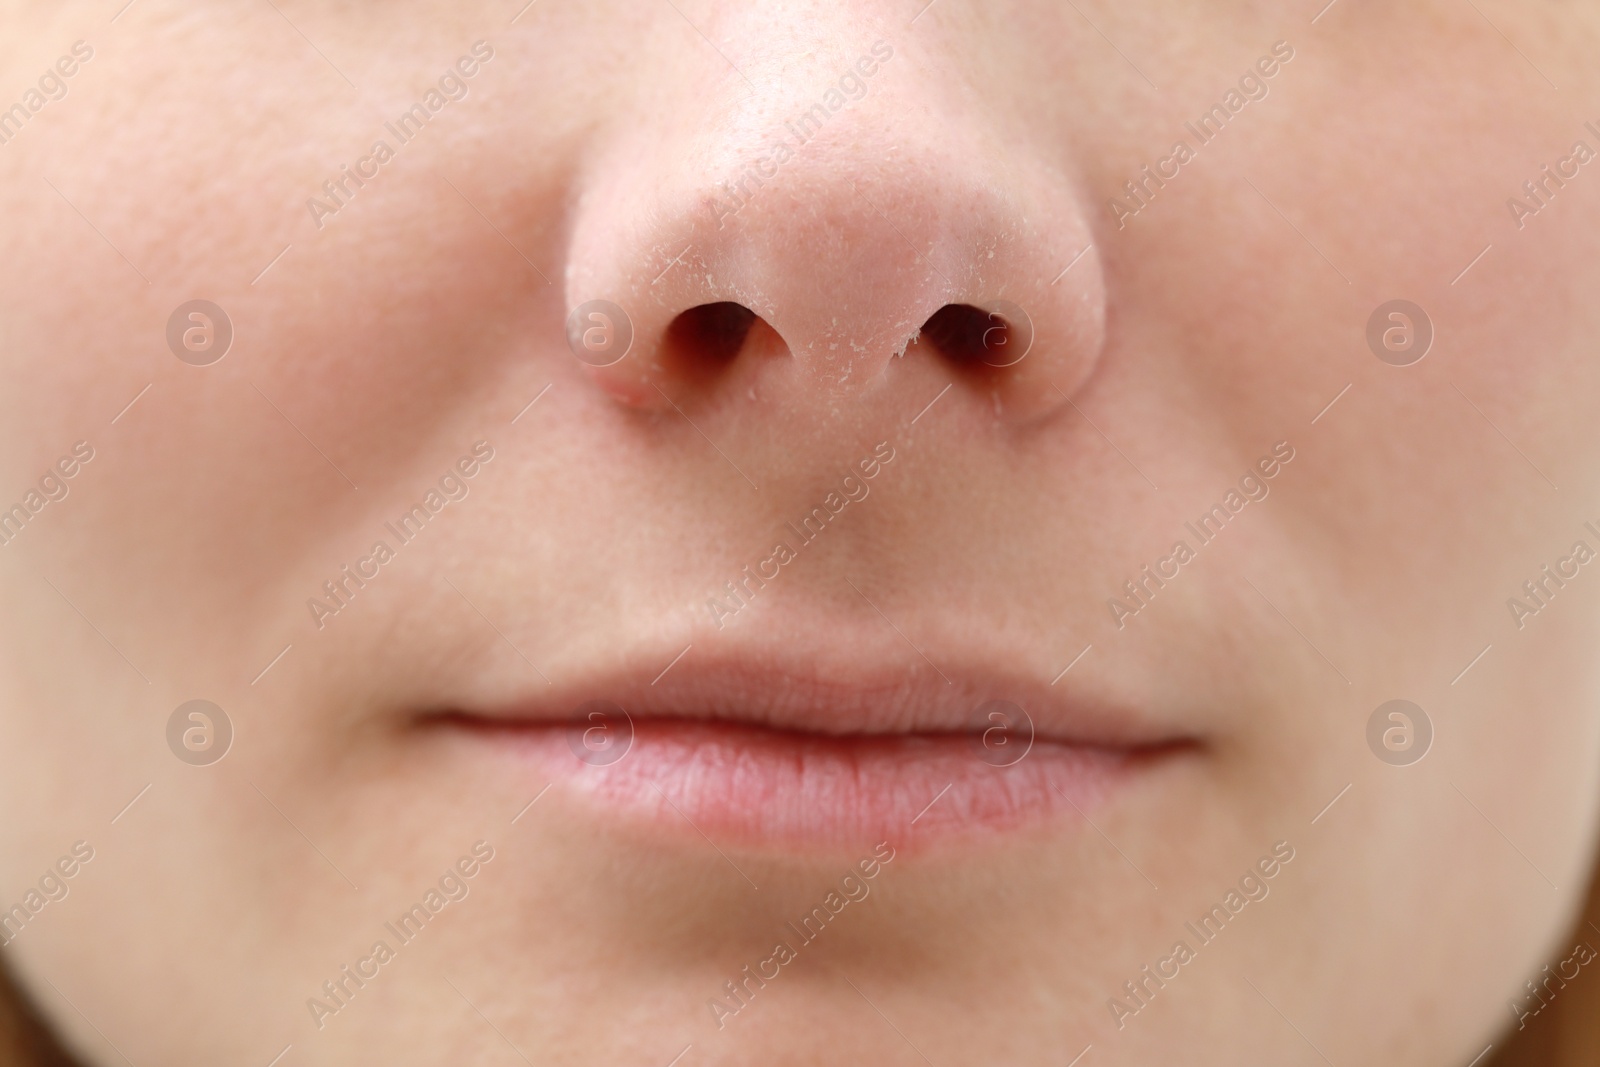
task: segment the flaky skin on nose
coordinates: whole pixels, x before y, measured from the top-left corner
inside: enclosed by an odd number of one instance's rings
[[[575,212],[565,280],[568,312],[600,299],[623,309],[631,326],[631,346],[621,359],[586,358],[586,370],[600,387],[622,404],[651,408],[695,399],[730,361],[786,360],[787,402],[837,404],[849,395],[894,388],[898,360],[946,360],[963,390],[1002,417],[1027,420],[1056,409],[1086,379],[1103,345],[1106,293],[1082,199],[1066,175],[1023,143],[998,136],[984,115],[929,107],[950,94],[927,92],[905,60],[895,69],[893,46],[881,41],[837,62],[864,90],[860,99],[788,86],[710,109],[669,127],[633,123],[589,164]],[[580,314],[568,327],[576,344],[586,321]]]

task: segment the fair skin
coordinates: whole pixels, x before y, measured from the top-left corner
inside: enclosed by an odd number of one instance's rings
[[[1600,570],[1584,566],[1533,615],[1506,604],[1600,522],[1598,166],[1583,165],[1520,226],[1505,202],[1600,126],[1600,10],[1583,3],[1216,5],[893,2],[459,3],[174,5],[0,6],[0,107],[83,40],[94,52],[1,151],[0,506],[11,507],[79,440],[94,454],[0,551],[0,907],[11,907],[80,839],[94,854],[0,955],[70,1048],[89,1063],[301,1063],[669,1063],[919,1063],[1102,1063],[1467,1064],[1511,1021],[1505,1002],[1572,947],[1559,942],[1588,877],[1600,808]],[[982,366],[913,333],[943,306],[1003,300],[1026,311],[1034,345],[1015,366]],[[707,1006],[884,841],[869,889],[731,1018]],[[321,992],[479,840],[494,850],[422,932],[341,1005]],[[331,616],[309,606],[444,477],[466,488]],[[864,494],[742,605],[725,592],[851,473]],[[602,698],[635,713],[636,747],[614,764],[581,764],[567,749],[576,707]],[[1436,337],[1420,363],[1390,366],[1367,348],[1368,316],[1397,297],[1425,308]],[[1435,733],[1426,759],[1393,767],[1368,749],[1368,718],[1396,697],[1423,707]],[[235,336],[222,360],[196,367],[168,350],[168,316],[194,298],[225,308]],[[193,698],[224,708],[235,736],[224,760],[194,767],[168,748],[168,717]],[[633,349],[605,368],[574,358],[567,313],[595,297],[623,307]],[[1036,748],[1005,770],[981,759],[987,699],[1014,700],[1037,719]],[[850,72],[842,105],[740,204],[728,189]],[[482,41],[471,76],[406,144],[385,129]],[[1107,205],[1180,139],[1200,147],[1135,214]],[[1263,87],[1204,145],[1186,127],[1275,54]],[[1267,888],[1206,945],[1186,929],[1251,872]],[[1250,499],[1207,544],[1186,529],[1247,475]],[[1143,1006],[1124,989],[1183,941],[1195,952]],[[382,138],[396,151],[339,203],[322,190]],[[726,343],[683,311],[723,301],[754,311]],[[1123,587],[1147,565],[1170,576],[1141,606]]]

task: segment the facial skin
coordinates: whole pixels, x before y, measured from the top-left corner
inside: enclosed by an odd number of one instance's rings
[[[1506,603],[1600,524],[1598,161],[1585,165],[1519,226],[1506,202],[1600,127],[1600,12],[1585,4],[1183,4],[896,2],[463,3],[174,5],[6,4],[0,20],[0,105],[16,100],[81,39],[94,53],[0,151],[0,503],[52,495],[0,554],[0,903],[9,908],[81,840],[94,854],[0,956],[87,1063],[312,1063],[669,1063],[888,1063],[1088,1063],[1468,1063],[1507,1023],[1506,1000],[1558,958],[1596,841],[1600,565],[1590,564],[1520,621]],[[766,841],[605,800],[582,769],[558,775],[437,713],[516,706],[614,674],[641,688],[686,645],[682,663],[866,657],[911,682],[997,671],[1187,739],[1182,751],[1108,789],[1081,815],[1062,803],[1007,824],[960,826],[961,789],[891,841],[895,859],[859,880],[879,836]],[[706,602],[886,440],[897,454],[821,538],[719,629]],[[1028,312],[1035,345],[1015,368],[964,367],[912,334],[941,306],[1000,299]],[[848,910],[721,1028],[707,1004],[854,869]],[[320,629],[306,604],[445,475],[450,502]],[[319,1028],[306,1004],[431,888],[449,904]],[[594,297],[625,307],[635,350],[604,369],[574,358],[566,315]],[[1367,347],[1368,317],[1397,297],[1425,308],[1436,336],[1421,362],[1393,367]],[[1392,767],[1367,747],[1368,718],[1397,697],[1424,708],[1435,737],[1421,762]],[[224,359],[195,367],[167,347],[167,319],[194,298],[224,307],[235,335]],[[220,705],[234,730],[227,758],[204,767],[173,758],[167,720],[194,698]],[[738,352],[714,358],[670,327],[686,309],[726,300],[760,315]],[[1195,556],[1121,624],[1107,603],[1183,539]],[[1195,154],[1130,218],[1107,204],[1182,138]],[[306,206],[381,138],[395,151],[335,213]],[[846,101],[781,165],[767,159],[786,126],[836,88]],[[1196,955],[1141,1007],[1123,988],[1184,940]],[[384,129],[444,77],[447,102],[407,144]],[[1184,128],[1242,81],[1249,102],[1205,145]],[[1211,945],[1185,929],[1233,888],[1251,899]],[[1185,529],[1233,488],[1249,501],[1207,545]],[[731,209],[728,187],[761,160],[766,183]],[[481,440],[494,452],[469,479],[455,465]],[[493,53],[470,77],[454,65],[481,40]],[[1282,441],[1293,454],[1269,479],[1255,465]],[[71,477],[55,465],[81,441],[94,453]],[[1294,852],[1271,878],[1256,867],[1282,841]],[[1256,65],[1279,41],[1293,51],[1268,77]]]

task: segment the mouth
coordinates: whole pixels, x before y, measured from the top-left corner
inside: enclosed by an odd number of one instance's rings
[[[1015,830],[1053,820],[1087,821],[1090,812],[1119,790],[1199,752],[1205,742],[1191,730],[1076,689],[949,657],[941,670],[928,663],[907,667],[903,655],[874,655],[861,647],[811,647],[802,656],[791,642],[785,648],[694,650],[654,680],[630,670],[599,672],[481,707],[442,709],[422,716],[423,726],[446,731],[509,761],[533,789],[556,783],[608,821],[619,819],[652,832],[687,833],[739,848],[817,849],[890,841],[899,847]],[[638,657],[658,667],[670,654]]]

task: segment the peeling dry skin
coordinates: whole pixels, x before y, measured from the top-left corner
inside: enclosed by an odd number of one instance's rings
[[[1600,11],[1520,0],[1316,4],[759,0],[175,4],[0,1],[0,638],[0,964],[53,1037],[84,1065],[513,1062],[571,1065],[1066,1064],[1288,1064],[1457,1065],[1538,1026],[1525,983],[1578,957],[1569,936],[1600,833],[1600,533],[1600,258]]]

